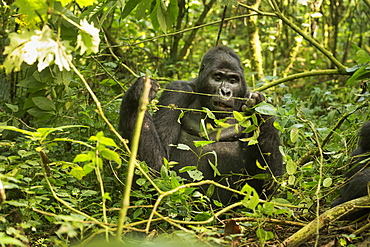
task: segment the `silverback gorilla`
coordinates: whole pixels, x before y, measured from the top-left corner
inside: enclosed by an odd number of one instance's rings
[[[342,203],[364,196],[368,194],[368,184],[370,181],[370,121],[367,121],[362,127],[359,133],[360,138],[359,140],[358,147],[352,154],[353,158],[351,166],[349,170],[345,175],[349,180],[341,190],[341,196],[330,205],[333,207]],[[365,214],[370,212],[370,210],[367,209],[352,213],[342,219],[347,219],[351,220],[359,217]]]
[[[226,122],[232,124],[236,123],[232,112],[248,108],[263,101],[265,96],[258,92],[252,93],[248,92],[239,56],[230,47],[218,46],[209,50],[203,57],[197,79],[190,81],[175,81],[168,84],[166,88],[173,91],[163,91],[158,104],[172,107],[162,107],[152,116],[147,112],[144,119],[138,153],[138,158],[156,170],[160,170],[164,157],[168,160],[179,162],[174,168],[175,172],[185,166],[195,166],[203,173],[204,179],[210,179],[221,183],[232,188],[238,188],[244,185],[246,181],[261,195],[264,180],[250,179],[253,175],[272,172],[275,177],[283,173],[282,157],[279,150],[280,140],[278,131],[273,125],[274,117],[265,115],[258,115],[260,133],[258,139],[258,144],[249,145],[239,139],[250,137],[253,133],[243,133],[244,128],[232,126],[222,130],[221,135],[215,131],[209,134],[209,139],[215,142],[204,146],[202,150],[194,146],[194,141],[205,141],[200,124],[201,120],[205,121],[205,126],[215,126],[214,119],[207,118],[207,114],[200,110],[207,108],[214,113],[217,120],[227,118]],[[144,78],[139,78],[129,89],[123,97],[120,110],[119,131],[124,138],[131,140],[138,110],[138,102],[142,92]],[[185,144],[198,153],[216,152],[218,163],[217,167],[221,175],[216,175],[209,162],[215,163],[215,158],[213,154],[204,155],[200,158],[191,151],[176,148],[176,144]],[[224,203],[229,202],[233,194],[226,190],[216,189],[212,197],[220,200]],[[159,88],[156,81],[151,80],[152,88],[149,96],[150,100],[154,98]],[[179,119],[181,111],[177,108],[195,109],[184,112],[183,116]],[[262,167],[268,165],[269,169],[263,170],[257,167],[257,160]],[[190,178],[186,173],[180,173],[181,177]],[[247,98],[251,99],[246,103]]]

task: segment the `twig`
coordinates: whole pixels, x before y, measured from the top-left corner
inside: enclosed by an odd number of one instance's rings
[[[270,218],[264,218],[263,220],[266,222],[283,225],[288,225],[299,226],[303,227],[307,225],[307,223],[302,223],[293,221],[281,220]],[[233,218],[229,220],[233,220],[237,222],[243,222],[256,221],[261,220],[261,218],[249,217],[241,217],[237,218]]]
[[[326,70],[313,70],[308,72],[304,72],[295,74],[276,80],[271,82],[272,83],[267,83],[260,87],[253,90],[251,91],[262,91],[269,88],[277,85],[287,81],[291,81],[297,79],[306,77],[322,75],[350,75],[347,72],[336,69],[328,69]]]

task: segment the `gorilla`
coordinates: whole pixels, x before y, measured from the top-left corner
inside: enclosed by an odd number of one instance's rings
[[[209,50],[203,57],[197,77],[190,81],[175,81],[168,84],[165,90],[159,99],[158,107],[161,107],[153,116],[147,111],[144,119],[139,144],[138,159],[146,162],[149,167],[159,171],[163,163],[163,158],[177,163],[173,169],[178,172],[182,167],[193,166],[202,172],[204,179],[210,179],[221,183],[232,188],[239,188],[247,182],[261,195],[265,181],[252,176],[260,174],[278,176],[283,174],[282,156],[279,150],[280,141],[279,132],[273,125],[275,118],[267,115],[257,114],[259,135],[257,144],[251,145],[241,139],[251,137],[253,133],[247,133],[246,128],[239,126],[233,116],[233,111],[241,112],[249,109],[264,100],[264,96],[259,92],[248,92],[239,56],[230,48],[223,46],[218,46]],[[138,111],[138,102],[142,92],[144,79],[140,77],[128,90],[123,97],[120,110],[119,130],[123,138],[131,140]],[[215,188],[212,197],[224,203],[228,203],[232,197],[232,192]],[[151,80],[150,101],[155,97],[159,87],[156,81]],[[219,131],[216,120],[225,119],[225,123],[229,125]],[[195,145],[195,141],[205,141],[211,139],[212,143],[200,147]],[[178,174],[185,178],[190,179],[188,172]],[[203,109],[207,108],[215,117],[210,117]],[[184,144],[192,150],[181,149],[179,144]],[[207,135],[202,126],[207,126]],[[215,164],[219,172],[215,172]]]
[[[345,175],[349,180],[344,186],[341,190],[341,196],[333,202],[332,202],[331,206],[333,207],[342,203],[364,196],[368,194],[368,184],[370,180],[370,121],[367,121],[362,127],[359,133],[359,140],[358,147],[352,154],[353,159],[351,166],[349,170]],[[345,219],[352,220],[362,216],[363,215],[370,212],[367,208],[350,214],[342,218]]]

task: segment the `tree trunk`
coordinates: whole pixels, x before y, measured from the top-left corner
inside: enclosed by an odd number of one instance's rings
[[[257,78],[255,79],[259,80],[263,78],[264,76],[262,50],[259,34],[258,23],[258,17],[257,15],[249,17],[246,21],[249,40],[249,45],[251,52],[251,61],[252,71],[255,71],[257,74]],[[250,0],[249,2],[248,0],[248,5],[257,10],[260,4],[261,0]],[[248,11],[249,13],[253,13],[253,11],[249,10]]]

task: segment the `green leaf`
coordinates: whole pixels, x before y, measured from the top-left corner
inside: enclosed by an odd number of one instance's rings
[[[45,111],[55,111],[56,109],[54,103],[48,98],[40,96],[41,97],[33,97],[32,100],[35,105],[39,108]]]
[[[347,80],[346,85],[352,85],[356,80],[360,80],[365,78],[370,77],[370,72],[369,67],[368,67],[365,65],[360,68]]]
[[[170,1],[167,12],[169,17],[168,19],[169,21],[168,25],[170,26],[174,24],[177,19],[179,11],[178,2],[178,0],[170,0]]]
[[[115,162],[120,165],[122,164],[122,160],[120,158],[119,154],[115,152],[114,151],[107,148],[106,148],[102,150],[101,149],[100,154],[106,159],[111,160]]]
[[[162,179],[167,180],[169,180],[168,172],[168,168],[167,170],[166,166],[161,166],[160,174],[161,174]]]
[[[127,17],[134,9],[142,0],[129,0],[125,5],[125,6],[121,14],[121,18],[123,19]],[[146,6],[147,8],[149,7],[147,6]]]
[[[235,111],[233,111],[233,115],[235,119],[239,122],[242,122],[244,119],[243,115],[239,112]]]
[[[247,132],[244,133],[246,133],[253,132],[251,131],[255,130],[256,127],[253,125],[252,124],[250,119],[245,119],[242,121],[238,123],[243,127],[246,128]]]
[[[46,17],[48,9],[48,2],[44,0],[17,0],[13,3],[19,8],[17,13],[26,15],[27,21],[30,22],[35,19],[35,20],[39,22],[42,21],[46,21]],[[41,21],[39,17],[39,15],[42,19]]]
[[[282,133],[284,132],[284,130],[279,123],[280,122],[274,121],[273,126],[277,129]]]
[[[76,0],[77,4],[81,7],[83,8],[84,7],[92,5],[98,3],[98,1],[96,0]]]
[[[144,19],[149,13],[150,15],[151,8],[151,4],[152,0],[141,0],[137,7],[136,12],[136,18],[139,19]],[[147,11],[148,9],[148,13]]]
[[[323,182],[323,186],[326,187],[330,187],[332,184],[332,178],[328,177],[329,178],[325,178]]]
[[[80,180],[86,175],[84,169],[81,167],[77,165],[75,165],[69,173],[71,175],[77,179]]]
[[[265,231],[265,230],[259,227],[256,231],[256,233],[257,237],[261,240],[260,241],[264,242],[269,240],[273,238],[274,238],[274,236],[273,232],[269,231]]]
[[[241,191],[241,192],[246,194],[246,195],[242,201],[243,206],[252,210],[254,210],[258,204],[259,202],[259,197],[257,193],[253,187],[251,187],[247,182],[243,187]]]
[[[0,243],[4,246],[11,246],[13,245],[25,247],[27,246],[20,241],[20,240],[7,236],[5,233],[1,232],[0,233]]]
[[[17,105],[14,105],[6,103],[4,104],[13,112],[18,112],[19,108]]]
[[[207,187],[206,196],[210,198],[213,196],[215,189],[215,185],[214,184],[210,184],[208,188]]]
[[[364,64],[369,62],[370,60],[370,56],[366,51],[362,50],[358,50],[356,53],[355,60],[358,64]]]
[[[193,181],[199,181],[203,179],[204,177],[202,172],[198,170],[194,170],[186,172],[188,173],[189,177],[193,179]]]
[[[74,158],[73,162],[84,162],[91,161],[91,158],[89,154],[79,154]]]
[[[297,167],[294,161],[289,157],[287,157],[286,162],[286,170],[288,175],[292,175],[296,173]]]
[[[200,124],[200,130],[202,135],[205,139],[209,140],[208,132],[207,129],[206,124],[204,119],[201,119]]]
[[[292,130],[290,132],[290,139],[292,143],[294,143],[298,140],[299,136],[299,129],[297,128],[292,128]]]
[[[104,136],[104,132],[102,131],[99,132],[95,135],[97,136],[91,136],[89,139],[89,141],[98,141],[99,143],[107,146],[118,147],[113,139],[109,138]]]
[[[180,168],[179,171],[181,173],[197,169],[196,166],[187,166]]]
[[[159,25],[162,31],[165,33],[167,32],[166,9],[165,5],[164,4],[161,0],[158,0],[157,3],[158,6],[157,11],[157,17]]]
[[[158,4],[156,4],[153,8],[151,13],[150,16],[151,22],[153,26],[154,29],[157,30],[158,30],[160,26],[158,20],[157,16],[158,14],[157,7],[158,9]]]
[[[294,175],[290,175],[288,178],[288,184],[290,185],[294,185],[296,180],[296,177]]]
[[[192,149],[188,146],[189,145],[179,143],[177,146],[176,144],[177,148],[178,149],[187,151]]]
[[[271,115],[275,116],[277,113],[275,107],[270,104],[269,104],[265,102],[262,102],[260,103],[256,106],[255,111],[256,111],[262,114],[267,115]]]
[[[256,161],[256,165],[259,169],[266,170],[267,168],[267,166],[263,167],[257,159]]]
[[[262,207],[262,212],[267,215],[272,215],[275,211],[274,204],[270,202],[265,202]]]
[[[179,187],[181,185],[177,179],[176,176],[175,176],[171,174],[171,179],[170,177],[171,183],[171,185],[173,189]],[[183,190],[178,191],[181,193],[182,193],[185,191]]]
[[[139,208],[135,210],[133,214],[133,217],[134,219],[140,216],[143,212],[143,208]]]
[[[33,107],[30,109],[26,111],[31,115],[35,117],[40,118],[46,119],[51,117],[51,116],[55,115],[55,112],[49,111],[40,110],[40,109],[36,107]]]
[[[216,119],[216,118],[212,111],[205,107],[202,107],[202,110],[204,110],[208,118],[212,119]]]
[[[193,142],[196,148],[197,147],[203,147],[207,145],[216,142],[214,141],[193,141]]]
[[[217,157],[216,155],[216,160],[215,164],[216,162],[215,166],[209,159],[208,162],[214,172],[214,177],[219,176],[221,176],[221,174],[217,168]],[[216,154],[216,153],[213,149],[214,154]]]
[[[94,163],[88,163],[83,166],[84,174],[86,175],[93,171],[95,168]]]
[[[142,186],[146,183],[146,179],[142,178],[140,178],[136,180],[136,184],[140,185],[138,186]]]
[[[81,192],[81,197],[88,197],[98,194],[98,192],[93,190],[84,190],[82,191]]]

